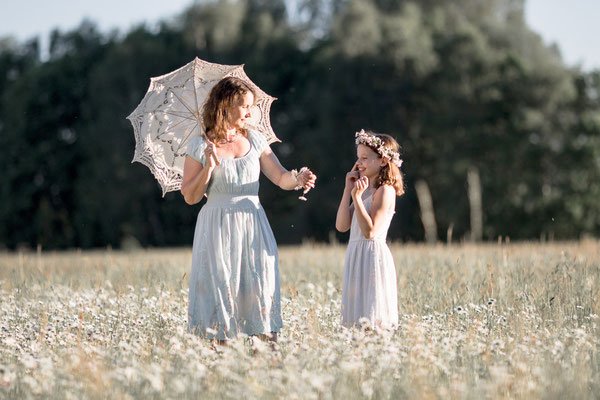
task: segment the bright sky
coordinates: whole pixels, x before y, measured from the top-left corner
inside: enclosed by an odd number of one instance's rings
[[[106,32],[113,28],[117,28],[122,32],[141,22],[152,24],[163,18],[173,17],[195,1],[192,0],[14,0],[4,0],[0,14],[0,36],[12,35],[21,41],[42,34],[43,43],[47,42],[48,32],[57,27],[62,31],[74,28],[86,17],[96,22],[102,31]],[[526,17],[531,27],[543,36],[546,43],[557,43],[567,64],[572,65],[580,65],[587,70],[600,67],[600,0],[526,0]]]
[[[579,65],[585,70],[600,69],[600,0],[526,0],[526,18],[530,27],[541,35],[547,44],[557,43],[567,64],[572,66]]]

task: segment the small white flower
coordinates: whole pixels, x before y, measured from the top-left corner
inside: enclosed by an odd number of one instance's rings
[[[373,385],[373,381],[374,380],[370,379],[366,381],[361,383],[361,391],[364,396],[370,398],[372,397],[374,393]]]

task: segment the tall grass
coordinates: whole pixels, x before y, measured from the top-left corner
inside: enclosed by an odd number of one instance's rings
[[[392,333],[342,329],[339,325],[344,246],[318,246],[284,247],[280,249],[284,325],[277,350],[251,338],[241,338],[225,347],[214,348],[212,344],[186,332],[187,285],[191,256],[190,249],[154,250],[131,252],[106,251],[53,253],[39,252],[0,255],[0,398],[292,398],[598,398],[600,391],[600,338],[598,326],[600,311],[600,242],[588,241],[576,243],[431,246],[392,244],[397,271],[401,320],[399,329]]]

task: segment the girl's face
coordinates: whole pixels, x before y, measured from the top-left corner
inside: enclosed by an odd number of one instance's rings
[[[251,114],[250,109],[254,103],[254,97],[251,92],[247,92],[246,94],[239,96],[237,100],[234,104],[228,111],[228,122],[232,128],[241,129],[245,128],[245,123],[247,119],[251,118]]]
[[[385,163],[383,159],[374,151],[366,145],[359,144],[357,147],[357,161],[356,163],[360,176],[365,176],[372,180],[378,175],[380,170]]]

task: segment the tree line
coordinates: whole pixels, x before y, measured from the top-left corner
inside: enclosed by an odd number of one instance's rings
[[[547,45],[525,23],[522,1],[506,0],[409,1],[397,0],[253,0],[219,1],[196,2],[174,19],[151,26],[141,25],[127,32],[101,33],[92,21],[85,21],[75,30],[51,33],[47,54],[42,54],[37,37],[21,44],[8,37],[0,41],[0,247],[88,248],[103,246],[170,246],[191,244],[198,206],[186,206],[178,192],[162,195],[150,172],[139,163],[131,164],[135,138],[126,117],[142,99],[151,77],[165,74],[198,57],[211,62],[245,65],[246,72],[264,91],[278,98],[271,110],[271,122],[282,143],[271,146],[288,169],[308,165],[319,175],[317,188],[308,194],[307,203],[297,201],[297,193],[283,192],[266,181],[261,182],[261,198],[279,243],[343,240],[345,236],[334,233],[335,214],[346,174],[355,159],[354,132],[363,128],[394,135],[401,144],[407,194],[397,200],[397,212],[388,236],[393,240],[424,241],[423,209],[416,187],[427,187],[434,224],[428,240],[473,239],[473,221],[479,221],[475,237],[488,241],[507,236],[513,239],[574,239],[600,232],[600,71],[586,72],[564,64],[556,47]],[[469,175],[478,177],[480,218],[474,218]]]

